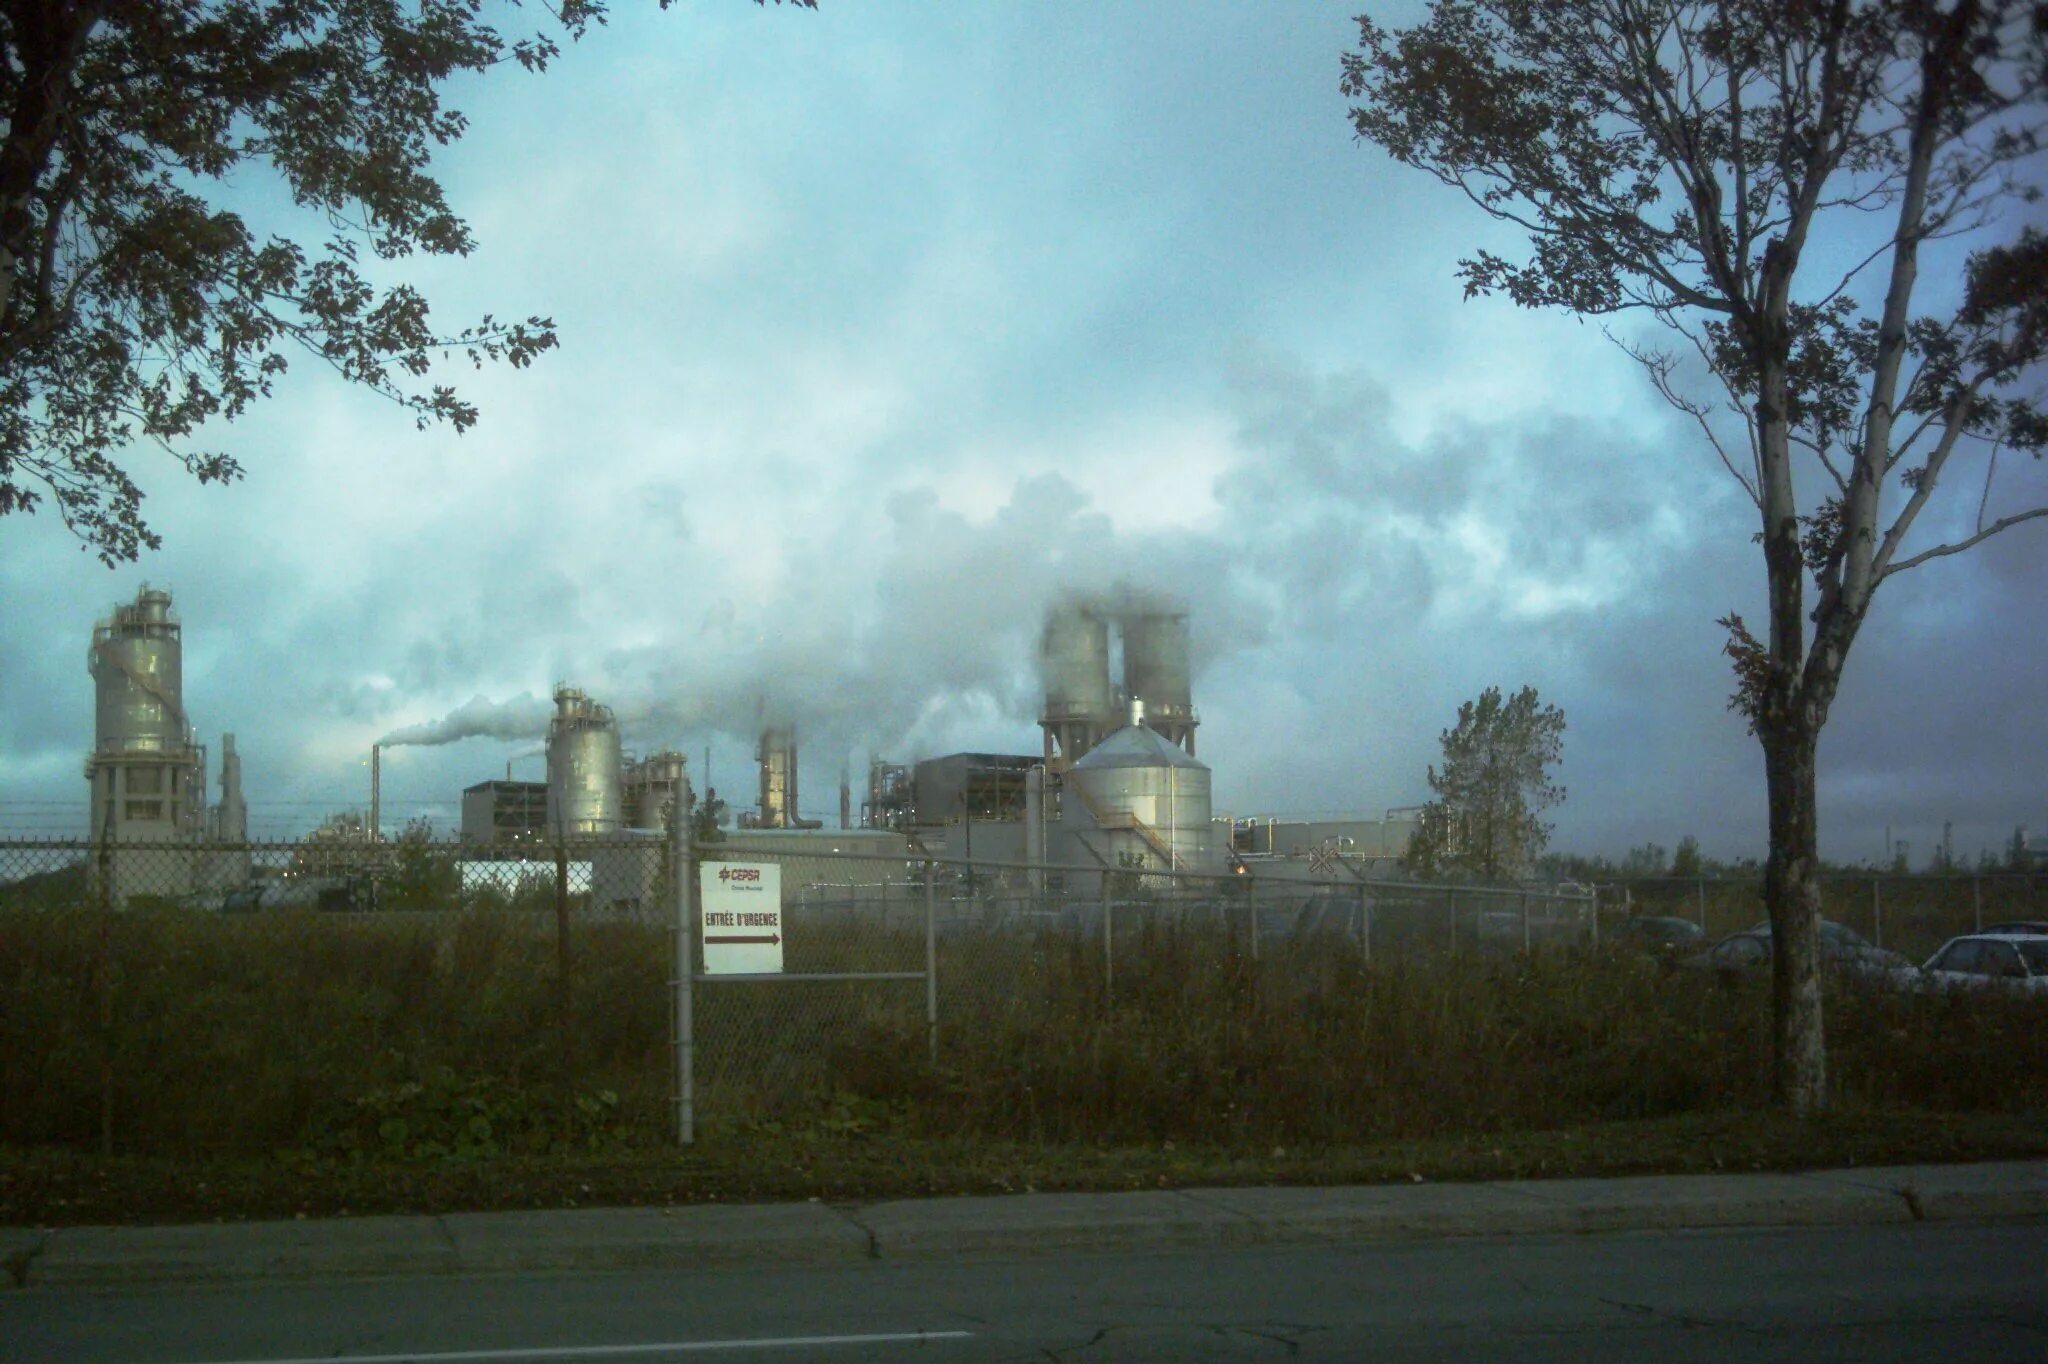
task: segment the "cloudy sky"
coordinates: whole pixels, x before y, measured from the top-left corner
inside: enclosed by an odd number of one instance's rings
[[[814,14],[697,0],[665,13],[631,2],[542,78],[508,71],[454,90],[474,129],[439,165],[480,251],[409,268],[451,326],[485,312],[553,315],[563,346],[530,370],[463,377],[485,416],[470,434],[416,433],[404,412],[300,363],[273,403],[218,434],[249,475],[224,491],[137,456],[162,552],[110,573],[46,517],[0,521],[0,832],[68,832],[83,826],[90,625],[145,580],[171,588],[185,625],[187,706],[205,741],[236,733],[258,832],[287,835],[366,798],[369,743],[468,706],[525,712],[565,679],[619,709],[630,748],[680,745],[727,795],[751,790],[751,727],[765,699],[799,721],[806,809],[834,814],[839,763],[1038,747],[1032,651],[1045,603],[1067,588],[1176,592],[1192,609],[1202,757],[1214,767],[1218,811],[1261,815],[1374,813],[1427,798],[1424,772],[1460,699],[1530,683],[1569,717],[1554,846],[1608,854],[1693,833],[1716,856],[1763,853],[1761,758],[1733,714],[1717,616],[1764,616],[1752,512],[1737,488],[1596,325],[1461,297],[1454,262],[1480,245],[1515,246],[1452,193],[1352,140],[1336,76],[1355,31],[1344,4],[840,3]],[[1878,857],[1887,826],[1922,859],[1949,820],[1963,854],[2048,825],[2045,536],[2031,527],[1888,583],[1857,651],[1823,747],[1823,852],[1848,861]],[[386,815],[452,818],[460,787],[499,774],[540,777],[533,742],[481,737],[386,756]],[[2043,471],[2008,460],[1993,506],[2043,500]],[[1983,459],[1973,455],[1947,526],[1975,516]]]

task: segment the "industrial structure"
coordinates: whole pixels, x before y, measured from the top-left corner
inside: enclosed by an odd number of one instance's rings
[[[1123,727],[1132,702],[1143,702],[1143,724],[1193,757],[1199,717],[1192,703],[1190,640],[1186,613],[1151,605],[1117,607],[1083,598],[1070,598],[1055,605],[1046,616],[1038,656],[1045,693],[1040,725],[1043,732],[1043,762],[1054,770],[1067,770],[1107,736]],[[1122,688],[1112,684],[1110,624],[1117,624],[1123,667]]]
[[[547,836],[548,783],[506,780],[488,780],[463,789],[460,816],[460,836],[463,843],[477,845],[535,843]]]
[[[624,788],[623,760],[617,724],[611,708],[594,702],[584,691],[561,683],[553,692],[555,709],[546,738],[547,784],[546,827],[551,837],[613,833],[623,828]]]
[[[757,749],[759,772],[758,805],[756,811],[741,813],[740,827],[750,829],[819,829],[821,821],[804,819],[799,812],[799,767],[794,725],[770,724],[762,728]]]
[[[247,881],[248,853],[204,858],[171,850],[121,849],[118,845],[195,845],[204,837],[233,844],[247,839],[247,812],[242,792],[240,762],[230,734],[223,739],[222,803],[210,813],[206,805],[206,750],[196,742],[183,697],[182,632],[169,592],[143,584],[132,603],[118,605],[94,627],[86,665],[95,685],[95,741],[83,771],[89,786],[90,831],[95,840],[114,846],[97,865],[105,866],[110,898],[123,902],[139,894],[173,897]]]
[[[1119,870],[1221,871],[1233,854],[1227,828],[1219,829],[1212,817],[1212,773],[1194,754],[1199,715],[1193,704],[1188,620],[1185,612],[1155,604],[1071,597],[1054,604],[1042,624],[1038,656],[1044,692],[1041,755],[958,753],[902,765],[877,760],[870,766],[864,824],[910,833],[926,848],[969,859],[1045,862]],[[1122,684],[1113,681],[1115,655],[1121,652]]]
[[[664,831],[680,806],[679,797],[685,805],[690,788],[686,772],[686,759],[680,752],[663,749],[638,760],[628,758],[625,762],[622,777],[623,806],[628,826],[634,830]]]
[[[1380,860],[1399,856],[1414,825],[1413,811],[1390,811],[1381,820],[1236,821],[1213,812],[1213,773],[1197,758],[1188,615],[1183,610],[1126,596],[1063,598],[1044,617],[1038,651],[1043,691],[1039,753],[960,752],[903,764],[872,760],[854,840],[975,861],[1022,861],[1104,871],[1219,871],[1260,861]],[[96,685],[96,732],[87,766],[94,836],[115,849],[100,860],[119,895],[229,892],[251,881],[247,807],[233,735],[222,737],[219,804],[206,806],[206,752],[195,740],[182,698],[182,634],[167,592],[145,586],[95,626],[88,664]],[[578,687],[556,685],[545,743],[545,782],[488,780],[463,789],[461,840],[480,851],[572,841],[599,850],[589,867],[592,904],[646,901],[660,864],[660,843],[693,800],[685,756],[665,748],[636,759],[623,751],[615,712]],[[796,726],[764,715],[757,746],[758,804],[736,820],[749,833],[798,839],[819,835],[822,821],[801,814]],[[355,840],[369,846],[362,866],[373,879],[382,867],[381,744],[372,747],[369,815],[356,820]],[[151,855],[144,886],[142,861],[122,862],[117,844],[193,844],[191,857]],[[841,766],[839,831],[854,836],[854,784]]]

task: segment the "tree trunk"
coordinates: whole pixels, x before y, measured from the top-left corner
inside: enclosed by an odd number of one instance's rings
[[[1827,1082],[1821,982],[1820,891],[1817,845],[1816,756],[1818,734],[1799,716],[1780,731],[1760,734],[1765,748],[1771,854],[1766,867],[1764,894],[1773,932],[1773,1098],[1779,1106],[1804,1116],[1827,1107]]]

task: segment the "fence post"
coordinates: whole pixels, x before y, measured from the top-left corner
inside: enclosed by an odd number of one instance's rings
[[[570,949],[568,892],[569,886],[567,849],[562,830],[557,827],[555,847],[555,889],[556,957],[555,1004],[561,1096],[564,1104],[563,1123],[568,1123],[567,1114],[573,1087],[572,1039],[570,1010]]]
[[[1250,959],[1255,962],[1259,959],[1259,907],[1258,900],[1259,886],[1255,881],[1249,903],[1249,915],[1248,919]]]
[[[1872,883],[1873,945],[1881,949],[1883,945],[1882,932],[1882,879],[1874,877]]]
[[[1106,1008],[1113,1000],[1114,974],[1113,926],[1114,902],[1106,895],[1102,901],[1103,941],[1105,956],[1105,1004]]]
[[[935,943],[936,906],[934,864],[928,857],[923,863],[923,892],[926,928],[926,1012],[928,1052],[932,1064],[937,1065],[938,1049],[938,1008],[935,963],[936,954]]]
[[[933,883],[932,863],[927,859],[925,866],[925,931],[926,1013],[929,1059],[935,1067],[938,1061],[938,992],[936,970],[936,905]]]
[[[110,1157],[113,1146],[113,1034],[112,865],[111,839],[114,816],[113,795],[106,797],[106,811],[98,855],[99,873],[97,895],[100,923],[99,964],[99,1004],[101,1040],[100,1153]]]
[[[675,1041],[677,1076],[677,1136],[680,1146],[694,1145],[694,1015],[695,931],[698,917],[694,912],[694,895],[697,879],[691,813],[686,803],[679,801],[676,815],[675,850],[673,855],[675,931],[674,987],[676,1028]]]
[[[1981,933],[1983,922],[1983,912],[1981,888],[1981,877],[1973,875],[1972,880],[1973,904],[1973,931]]]
[[[1362,961],[1370,964],[1372,953],[1371,945],[1372,935],[1371,903],[1367,889],[1362,883],[1359,888],[1359,937]]]

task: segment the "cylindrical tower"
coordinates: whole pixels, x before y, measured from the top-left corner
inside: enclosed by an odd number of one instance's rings
[[[1192,754],[1195,748],[1194,732],[1200,721],[1192,704],[1190,651],[1187,615],[1175,612],[1141,611],[1126,617],[1122,624],[1126,695],[1145,704],[1144,724]]]
[[[1071,765],[1115,726],[1116,707],[1110,678],[1108,623],[1104,615],[1085,602],[1070,600],[1056,605],[1047,615],[1040,643],[1039,660],[1045,688],[1045,701],[1041,720],[1047,762],[1057,768]]]
[[[559,684],[554,693],[556,712],[550,723],[547,745],[547,833],[573,836],[617,832],[622,826],[622,755],[617,727],[611,708],[595,703],[582,690]]]
[[[1111,838],[1118,851],[1135,853],[1149,867],[1186,871],[1214,871],[1220,859],[1212,835],[1212,789],[1210,769],[1160,734],[1145,725],[1134,724],[1118,730],[1073,764],[1068,778],[1086,811]]]
[[[182,652],[180,627],[172,613],[170,593],[144,585],[133,604],[116,606],[110,617],[96,625],[87,665],[96,683],[96,753],[182,753],[192,746],[182,700]]]
[[[87,668],[95,683],[95,739],[84,771],[89,783],[91,836],[126,843],[182,843],[196,840],[204,833],[205,758],[193,739],[183,705],[181,629],[171,609],[170,593],[144,585],[132,603],[120,605],[94,627]],[[176,898],[193,890],[194,863],[189,854],[137,851],[113,857],[111,894],[118,900],[145,893]]]
[[[685,756],[678,752],[663,749],[627,767],[625,780],[627,815],[634,829],[663,830],[680,793],[688,789]]]

